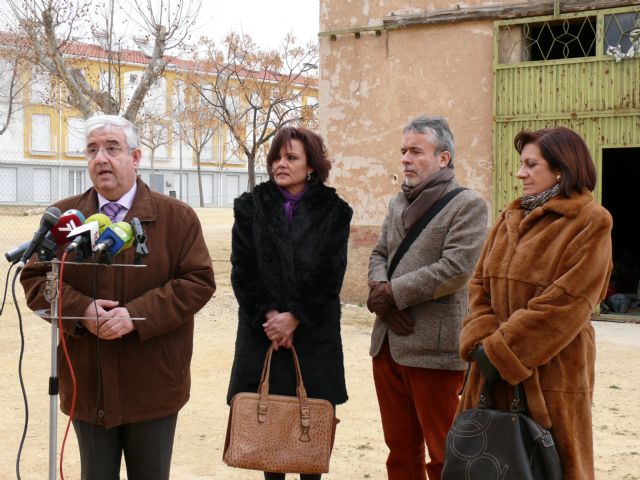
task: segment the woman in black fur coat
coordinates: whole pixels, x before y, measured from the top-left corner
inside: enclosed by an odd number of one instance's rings
[[[235,222],[232,230],[231,281],[239,306],[239,319],[234,359],[227,398],[228,404],[237,392],[257,392],[264,358],[269,346],[274,345],[269,391],[274,394],[295,395],[295,377],[290,348],[294,344],[299,357],[303,379],[309,397],[326,399],[336,406],[347,401],[340,329],[340,305],[339,296],[347,261],[347,246],[352,210],[346,202],[339,198],[334,189],[324,185],[331,167],[322,138],[307,129],[287,127],[279,131],[272,143],[266,160],[270,181],[256,186],[253,192],[243,194],[234,203]],[[265,480],[284,479],[284,473],[265,473]],[[303,475],[302,480],[320,479],[320,475]]]

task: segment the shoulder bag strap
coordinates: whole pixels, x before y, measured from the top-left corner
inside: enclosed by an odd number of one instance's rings
[[[458,194],[467,188],[461,187],[456,189],[452,190],[441,196],[413,226],[401,243],[392,259],[388,269],[388,279],[391,280],[392,275],[401,259],[418,236],[436,215]]]

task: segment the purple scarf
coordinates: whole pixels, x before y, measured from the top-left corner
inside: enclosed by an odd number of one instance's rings
[[[282,195],[284,199],[284,211],[285,215],[290,223],[292,222],[293,215],[298,203],[306,192],[308,187],[309,186],[305,183],[303,190],[299,194],[295,195],[291,195],[287,190],[280,187],[278,189]]]

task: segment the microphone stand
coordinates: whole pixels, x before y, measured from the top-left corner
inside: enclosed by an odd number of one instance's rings
[[[58,340],[58,333],[57,322],[52,319],[51,324],[51,362],[48,394],[50,395],[49,428],[49,480],[56,480],[57,452],[57,423],[58,395],[59,391],[58,382],[57,352]],[[60,264],[57,262],[51,262],[52,267],[51,272],[47,273],[47,287],[51,300],[51,312],[58,313],[58,283]]]
[[[48,394],[50,395],[49,428],[49,480],[56,480],[57,454],[57,423],[58,401],[59,390],[57,356],[58,338],[59,334],[56,319],[58,315],[58,293],[60,262],[55,260],[45,262],[51,264],[51,271],[47,273],[47,281],[44,293],[45,297],[51,304],[51,309],[48,317],[44,311],[34,312],[43,318],[49,318],[51,322],[51,361]],[[147,265],[140,265],[120,264],[112,266],[143,267]],[[91,263],[65,262],[66,264],[85,265],[91,265]],[[79,319],[82,317],[61,317],[61,319]],[[143,320],[143,318],[131,318],[131,320]]]

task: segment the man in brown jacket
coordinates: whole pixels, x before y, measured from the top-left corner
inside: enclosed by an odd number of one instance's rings
[[[487,208],[481,197],[471,189],[461,189],[455,180],[453,166],[454,148],[452,135],[445,118],[423,116],[414,119],[404,129],[401,149],[404,180],[401,193],[392,198],[379,240],[370,257],[368,308],[377,314],[372,334],[370,354],[373,358],[373,373],[381,414],[385,441],[390,451],[387,461],[388,479],[393,480],[425,480],[439,480],[443,464],[445,439],[458,405],[458,393],[462,387],[465,365],[458,355],[459,336],[461,321],[467,312],[466,284],[473,270],[484,240],[487,223]],[[418,234],[399,261],[392,262],[402,242],[412,231]],[[442,201],[444,196],[450,199],[421,231],[419,221]],[[425,460],[425,441],[431,461],[427,465]],[[390,273],[391,263],[397,263],[397,268]]]
[[[73,422],[80,448],[82,479],[101,480],[119,480],[121,458],[124,453],[129,479],[168,480],[177,414],[189,399],[194,316],[210,299],[215,289],[212,265],[198,218],[190,207],[179,201],[152,191],[136,176],[141,154],[135,125],[118,116],[103,115],[90,118],[86,123],[88,169],[94,187],[83,194],[60,201],[56,205],[60,210],[79,209],[86,217],[100,211],[110,216],[113,222],[139,218],[146,233],[149,253],[144,262],[147,267],[65,265],[60,299],[65,317],[83,317],[81,321],[63,320],[62,326],[77,384],[77,396]],[[35,310],[50,307],[42,292],[48,267],[31,263],[24,270],[21,278],[29,307]],[[70,415],[73,392],[71,374],[59,348],[60,408]],[[135,253],[132,248],[116,255],[114,264],[133,265]]]

